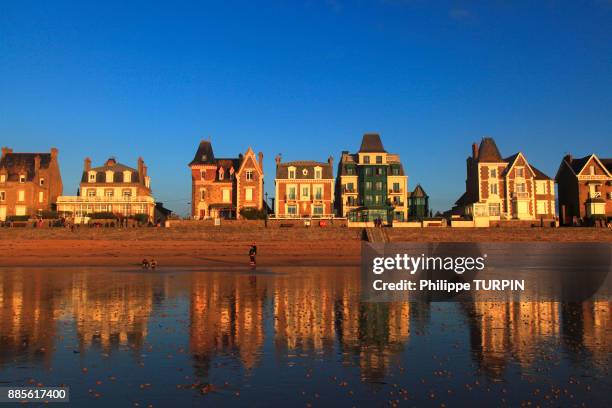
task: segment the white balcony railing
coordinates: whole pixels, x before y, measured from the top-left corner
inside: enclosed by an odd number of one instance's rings
[[[525,199],[529,198],[529,193],[527,192],[513,192],[511,196],[513,197],[511,198],[521,199]]]
[[[60,196],[56,199],[58,204],[66,204],[70,203],[89,204],[116,203],[154,203],[155,201],[153,197],[149,196],[138,196],[134,197],[122,196],[114,196],[110,197],[106,196],[96,196],[92,197],[86,196]]]

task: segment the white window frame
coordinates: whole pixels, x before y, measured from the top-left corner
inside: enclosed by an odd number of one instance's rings
[[[251,187],[249,187],[245,189],[245,200],[248,201],[253,201],[253,188]]]
[[[245,177],[247,181],[252,181],[254,179],[253,176],[253,170],[249,169],[250,170],[246,170]]]

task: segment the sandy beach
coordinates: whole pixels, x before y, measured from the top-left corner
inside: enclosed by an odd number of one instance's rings
[[[244,266],[248,261],[248,247],[255,242],[258,248],[258,266],[296,265],[301,266],[343,266],[358,265],[360,260],[361,229],[350,229],[343,227],[321,229],[317,228],[265,228],[259,224],[248,226],[229,226],[217,229],[209,227],[191,228],[79,229],[73,232],[64,229],[0,228],[0,266],[119,266],[136,265],[144,258],[155,257],[162,266],[218,266],[237,267]],[[421,228],[415,229],[386,229],[390,242],[522,242],[537,241],[560,242],[612,242],[612,231],[592,228],[496,228],[482,229]]]

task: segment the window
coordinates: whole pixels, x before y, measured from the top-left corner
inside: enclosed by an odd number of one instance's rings
[[[366,182],[365,183],[365,189],[367,190],[371,190],[372,188],[372,182],[368,181]]]
[[[253,188],[246,188],[245,191],[245,197],[246,201],[252,201],[253,199]]]
[[[392,170],[392,175],[399,175],[399,168],[397,167],[393,167]]]
[[[346,190],[349,192],[354,192],[354,184],[352,183],[347,183],[346,186]]]
[[[375,186],[377,191],[382,191],[383,189],[383,183],[379,181],[377,182],[376,182]]]
[[[16,206],[15,208],[17,217],[18,216],[25,216],[26,214],[26,206]]]
[[[296,196],[296,187],[295,187],[291,186],[293,187],[288,187],[288,199],[291,200],[295,200]]]
[[[200,173],[200,175],[201,179],[205,179],[206,177],[206,172],[202,170]]]
[[[20,175],[19,178],[19,182],[21,183],[25,183],[26,181],[26,176],[24,175]]]
[[[394,183],[393,184],[393,192],[395,193],[399,193],[400,191],[400,183],[396,182]]]
[[[384,169],[380,167],[376,169],[376,175],[381,176],[383,176],[385,173]]]
[[[6,195],[5,191],[0,191],[0,201],[5,201],[6,199]]]
[[[314,195],[316,200],[322,200],[322,187],[320,186],[318,186],[314,188]]]
[[[490,203],[488,206],[490,216],[500,216],[500,204],[498,203]]]
[[[323,215],[323,206],[321,205],[315,205],[313,208],[313,215],[317,215],[319,216]]]
[[[543,200],[538,200],[537,203],[537,214],[546,214],[548,213],[547,208],[547,201]]]
[[[113,197],[114,195],[114,191],[111,189],[106,189],[104,192],[105,197]]]
[[[25,201],[25,192],[24,190],[20,190],[18,193],[18,201],[22,202]]]
[[[287,213],[290,215],[296,215],[297,213],[297,207],[294,205],[291,205],[287,206]]]
[[[348,196],[347,205],[350,206],[354,206],[355,204],[355,197],[351,196],[349,198]]]
[[[129,189],[125,189],[122,191],[122,195],[124,198],[128,198],[132,196],[132,191]]]
[[[497,169],[493,168],[491,169],[490,170],[490,177],[493,178],[497,178]]]
[[[546,181],[536,181],[536,194],[546,194]]]
[[[366,204],[371,204],[373,199],[372,196],[373,195],[367,195],[366,194],[365,199]]]
[[[308,175],[308,169],[303,169],[302,172],[303,175],[306,176]]]
[[[355,173],[355,169],[352,167],[347,166],[346,169],[346,174],[349,175],[354,175]]]
[[[378,205],[382,203],[382,199],[381,196],[377,195],[375,196],[374,197],[374,203]]]
[[[303,187],[302,188],[302,198],[308,199],[310,195],[310,190],[309,186],[305,186]]]
[[[39,184],[40,186],[44,186],[45,184],[45,180],[44,178],[40,178],[39,180]]]
[[[370,157],[366,155],[367,156],[363,156],[363,163],[365,164],[369,164],[370,162]]]
[[[525,188],[525,183],[517,183],[516,186],[516,192],[521,193],[525,193],[526,189]]]
[[[590,175],[595,175],[595,167],[592,165],[591,164],[589,171],[590,169]]]
[[[522,167],[517,167],[516,170],[516,177],[524,177],[524,168]]]
[[[90,197],[95,197],[96,195],[96,190],[94,189],[88,189],[87,192],[87,196]]]
[[[131,181],[131,172],[126,170],[126,171],[123,172],[123,182],[126,183],[130,183]]]
[[[317,168],[316,170],[315,168],[315,179],[321,179],[322,177],[322,173],[321,169]]]
[[[219,171],[219,180],[224,180],[224,172],[223,168],[220,168]]]
[[[94,172],[90,172],[88,175],[88,181],[91,182],[95,182],[96,180],[96,173]]]
[[[105,174],[105,178],[107,183],[112,183],[114,180],[114,172],[110,170],[107,170]]]
[[[38,199],[39,203],[43,203],[44,201],[44,192],[40,191],[42,192],[39,192],[39,195]]]
[[[228,189],[223,189],[223,197],[222,195],[223,202],[231,202],[230,190]]]
[[[367,176],[371,176],[372,174],[372,168],[365,168],[365,175]]]
[[[0,182],[4,183],[5,181],[6,183],[6,176],[7,175],[4,174],[0,175]]]
[[[490,186],[490,194],[498,195],[498,184],[496,183],[491,183]]]
[[[383,159],[382,156],[376,156],[376,162],[377,164],[381,164],[383,163]]]
[[[247,170],[246,173],[246,180],[250,181],[253,180],[253,170]]]
[[[296,174],[295,169],[289,169],[288,174],[288,178],[290,179],[294,179],[296,178]]]
[[[204,189],[203,188],[200,192],[200,200],[202,200],[202,201],[206,199],[206,190]]]

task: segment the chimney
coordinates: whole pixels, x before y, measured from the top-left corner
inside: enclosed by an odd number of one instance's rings
[[[275,161],[277,166],[281,164],[282,157],[281,154],[279,154],[275,157]]]
[[[264,153],[260,152],[258,154],[258,159],[260,167],[263,169],[263,154]]]
[[[472,157],[476,160],[478,160],[479,151],[479,147],[478,147],[477,143],[473,143],[472,146]]]
[[[53,161],[57,159],[58,153],[58,149],[54,147],[52,147],[50,151],[51,156],[51,160]]]
[[[34,170],[35,174],[39,171],[41,163],[41,159],[40,155],[37,154],[34,158]]]
[[[3,157],[13,152],[13,150],[7,147],[2,147],[2,156],[0,157]]]
[[[328,165],[331,167],[333,167],[333,162],[334,160],[332,156],[330,155],[328,159]]]
[[[139,181],[140,183],[144,183],[144,179],[146,175],[145,173],[146,171],[143,158],[141,157],[139,157],[137,163],[137,168],[139,177]]]
[[[88,157],[87,156],[84,160],[84,170],[85,172],[89,172],[91,169],[91,159]]]
[[[564,160],[569,164],[571,164],[573,160],[573,158],[571,154],[568,154],[564,156]]]

